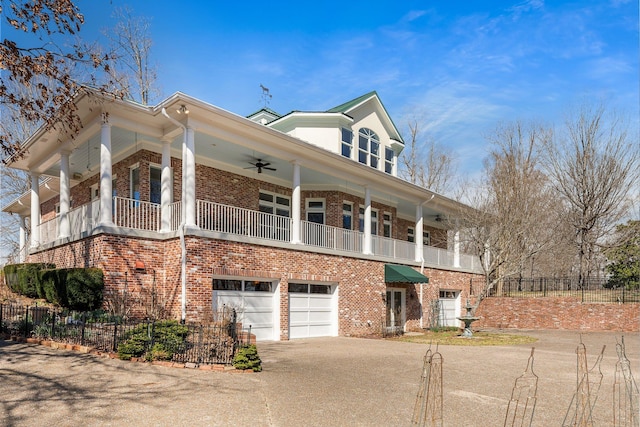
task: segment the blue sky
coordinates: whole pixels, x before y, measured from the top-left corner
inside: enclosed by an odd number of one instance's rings
[[[206,1],[172,2],[161,0],[79,0],[78,4],[87,19],[81,36],[89,41],[98,37],[99,29],[112,25],[108,18],[113,7],[130,4],[136,14],[148,17],[152,23],[153,55],[159,71],[159,84],[165,97],[178,90],[238,114],[247,115],[262,107],[260,83],[269,88],[272,98],[269,107],[283,114],[292,110],[325,110],[375,89],[398,127],[403,132],[409,117],[424,117],[423,129],[439,142],[453,150],[460,161],[459,171],[473,173],[480,168],[486,145],[484,137],[501,122],[519,120],[561,124],[564,112],[584,99],[605,99],[609,105],[629,115],[637,133],[639,116],[638,29],[638,0],[514,1],[404,1],[387,2],[323,0],[307,7],[306,2]]]

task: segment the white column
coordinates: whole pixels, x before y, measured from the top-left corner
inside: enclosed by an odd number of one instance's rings
[[[112,208],[113,199],[112,186],[112,173],[111,138],[111,126],[105,112],[102,116],[101,139],[100,162],[100,225],[113,225]]]
[[[31,247],[34,248],[38,247],[40,238],[40,232],[39,228],[40,224],[40,208],[39,185],[39,175],[32,172],[31,175],[31,211],[30,215],[31,237]]]
[[[423,213],[423,209],[422,204],[417,204],[416,207],[415,230],[414,234],[415,246],[415,261],[419,262],[423,261]]]
[[[292,200],[292,228],[291,243],[296,244],[301,243],[301,199],[300,176],[300,166],[297,162],[293,162],[293,177]]]
[[[26,224],[24,215],[20,215],[19,227],[19,262],[23,264],[26,260],[27,251],[26,242]]]
[[[185,225],[187,226],[196,227],[195,216],[196,201],[195,196],[195,152],[194,133],[193,128],[186,126],[185,151],[185,157],[183,160],[183,167],[185,171],[185,180],[184,187],[183,202],[185,205]]]
[[[60,167],[60,185],[59,206],[60,210],[59,217],[59,221],[58,238],[66,238],[70,236],[70,221],[69,217],[70,203],[70,188],[69,165],[69,157],[70,153],[66,151],[61,152]]]
[[[460,267],[460,232],[458,228],[457,227],[454,231],[453,236],[453,261],[454,267]]]
[[[363,253],[368,255],[373,253],[372,250],[371,220],[371,193],[369,187],[365,187],[365,197],[364,220],[364,232]]]
[[[171,141],[167,140],[162,140],[162,153],[161,186],[161,232],[171,231],[171,211],[172,191],[173,187],[172,183],[171,162]]]

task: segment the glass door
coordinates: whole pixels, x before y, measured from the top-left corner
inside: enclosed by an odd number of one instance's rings
[[[399,333],[404,330],[405,314],[405,289],[397,288],[387,288],[386,295],[386,327],[388,332],[395,333]]]

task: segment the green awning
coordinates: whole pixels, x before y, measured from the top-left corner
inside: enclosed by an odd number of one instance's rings
[[[399,282],[408,283],[429,283],[429,278],[411,268],[411,267],[399,265],[385,264],[385,283],[395,283]]]

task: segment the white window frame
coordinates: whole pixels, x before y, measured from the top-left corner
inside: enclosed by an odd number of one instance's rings
[[[412,242],[410,243],[415,243],[415,228],[411,226],[407,228],[407,241]],[[430,232],[424,229],[423,234],[423,246],[431,246],[430,236]]]
[[[90,186],[90,200],[92,201],[96,200],[100,198],[99,187],[99,182]],[[117,175],[113,175],[112,178],[112,196],[117,196],[117,189],[116,187]]]
[[[353,202],[343,201],[342,222],[342,228],[345,229],[349,230],[353,230],[354,224],[354,212],[353,210],[354,206]],[[349,228],[345,227],[345,220],[344,222],[345,217],[349,217],[350,218],[349,222],[350,226]],[[345,209],[345,206],[349,206],[350,210]]]
[[[353,132],[350,128],[341,127],[341,138],[340,153],[343,157],[352,158],[354,150],[353,149]],[[345,137],[345,133],[348,133],[349,137],[348,142]],[[344,150],[348,149],[349,156],[345,155]]]
[[[385,156],[384,161],[384,172],[393,175],[395,160],[395,154],[393,150],[389,147],[385,146],[384,149]],[[391,156],[391,159],[386,158],[390,152]]]
[[[358,133],[358,161],[371,167],[377,169],[379,168],[380,160],[380,151],[381,145],[379,136],[372,130],[368,128],[361,128]],[[377,149],[373,149],[374,145]]]
[[[391,238],[392,236],[393,230],[392,226],[393,218],[391,213],[387,211],[383,212],[383,228],[382,233],[383,237]],[[388,233],[386,232],[386,228],[388,225]]]
[[[152,188],[151,173],[152,169],[156,169],[160,172],[159,177],[160,175],[160,190],[159,197],[160,195],[160,200],[158,200],[157,204],[161,204],[162,194],[162,166],[158,164],[154,163],[150,163],[149,166],[149,201],[152,203],[157,203],[152,201]]]
[[[130,199],[133,199],[139,201],[141,200],[141,193],[140,188],[141,184],[140,167],[140,163],[138,162],[129,167],[129,191],[130,189],[129,195]],[[137,199],[134,190],[134,183],[133,174],[136,169],[138,172],[138,184]]]
[[[371,235],[378,235],[378,209],[371,208]],[[360,204],[359,211],[359,231],[364,233],[364,206]]]
[[[289,196],[260,189],[259,192],[259,211],[279,215],[291,218],[291,197]],[[272,196],[272,201],[268,201],[264,200],[260,197],[262,194]],[[280,198],[288,201],[288,205],[278,203],[278,198]],[[278,213],[280,211],[286,211],[288,215],[283,215]],[[261,208],[264,208],[271,211],[267,212]]]
[[[423,230],[423,245],[426,246],[431,246],[430,233],[429,231]]]
[[[307,222],[312,222],[324,225],[326,224],[326,202],[325,198],[309,198],[305,200],[305,214]],[[322,222],[310,221],[309,216],[312,214],[322,214]],[[311,206],[311,204],[317,204],[320,203],[322,207],[315,206]]]

